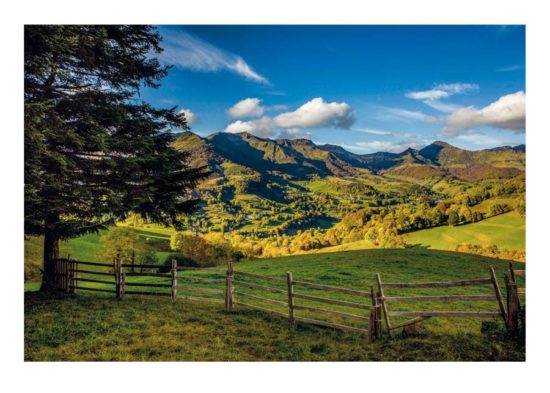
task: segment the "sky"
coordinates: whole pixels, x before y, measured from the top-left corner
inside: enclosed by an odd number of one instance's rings
[[[409,147],[420,148],[436,140],[442,140],[462,148],[473,150],[525,143],[525,26],[393,26],[389,25],[369,26],[203,26],[158,26],[165,52],[157,56],[162,64],[173,66],[159,88],[142,90],[141,98],[159,107],[176,107],[186,118],[192,131],[202,136],[218,132],[248,132],[264,138],[308,138],[318,144],[334,144],[360,154],[382,151],[400,152]]]

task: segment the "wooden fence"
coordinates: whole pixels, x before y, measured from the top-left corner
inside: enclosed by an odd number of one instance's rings
[[[516,276],[525,276],[525,270],[514,269],[513,263],[509,263],[509,275],[505,274],[505,280],[507,292],[507,304],[508,316],[506,321],[508,330],[513,333],[517,333],[519,328],[519,316],[522,306],[520,298],[520,294],[526,295],[525,287],[518,287],[516,280]]]
[[[372,287],[367,291],[324,285],[305,281],[295,280],[291,272],[287,272],[286,278],[267,276],[245,272],[233,271],[231,264],[227,272],[226,309],[230,313],[235,305],[246,307],[261,311],[278,314],[288,319],[290,325],[300,322],[360,333],[367,335],[369,341],[381,336],[379,312],[377,313],[378,308]],[[344,300],[331,297],[330,293],[338,293],[357,297],[361,300],[355,301]],[[326,319],[319,319],[325,316],[337,318],[339,323]],[[360,327],[347,322],[351,320],[360,322]],[[358,311],[342,311],[350,308]],[[251,280],[262,281],[261,285]],[[250,289],[263,294],[252,293]],[[323,303],[324,308],[316,304]],[[266,293],[272,294],[269,298]]]
[[[371,341],[382,336],[382,317],[389,336],[393,330],[418,323],[432,317],[448,317],[471,318],[501,317],[509,329],[513,328],[511,318],[518,318],[513,305],[519,307],[515,274],[521,274],[511,268],[511,277],[506,276],[508,300],[505,307],[493,267],[489,267],[489,277],[458,281],[410,283],[383,283],[380,274],[375,275],[376,288],[371,286],[364,290],[333,286],[295,279],[290,271],[283,278],[233,270],[231,263],[226,271],[215,269],[203,269],[178,266],[174,259],[170,267],[155,265],[139,265],[140,271],[136,272],[133,265],[116,262],[112,264],[78,261],[69,258],[56,260],[56,283],[59,289],[71,294],[81,291],[96,291],[116,294],[116,298],[121,300],[127,295],[165,296],[175,301],[181,299],[212,302],[223,304],[227,312],[236,311],[236,307],[243,307],[279,315],[287,319],[291,327],[298,322],[317,325],[364,334]],[[392,304],[404,302],[464,302],[495,301],[499,311],[417,311],[388,309]],[[387,296],[386,292],[396,289],[417,288],[437,289],[491,285],[494,294],[463,294]],[[391,317],[414,317],[400,323],[392,323]],[[143,282],[142,277],[152,277],[164,279],[159,282]]]
[[[494,270],[491,266],[489,269],[490,276],[486,278],[482,278],[458,281],[442,282],[402,283],[383,283],[379,274],[375,274],[378,288],[378,298],[382,306],[386,326],[388,335],[391,335],[392,330],[415,324],[432,317],[487,318],[501,317],[506,325],[507,319],[506,311]],[[394,302],[430,302],[434,301],[443,302],[464,301],[473,302],[495,300],[498,305],[499,311],[413,311],[408,310],[404,311],[389,311],[388,304]],[[386,289],[403,288],[447,288],[469,286],[481,286],[484,285],[491,285],[494,290],[494,294],[490,295],[483,294],[469,295],[430,295],[408,296],[386,296]],[[397,324],[392,324],[390,317],[413,317],[413,318]]]

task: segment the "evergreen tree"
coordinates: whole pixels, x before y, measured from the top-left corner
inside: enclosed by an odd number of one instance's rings
[[[180,228],[180,214],[192,212],[198,201],[190,198],[188,193],[205,174],[201,169],[191,169],[184,164],[187,155],[170,147],[175,137],[169,128],[188,129],[185,118],[177,115],[176,109],[157,109],[139,100],[140,87],[156,88],[169,71],[152,56],[161,52],[161,36],[151,26],[25,26],[24,92],[25,102],[25,234],[44,235],[44,271],[43,288],[48,288],[48,279],[52,274],[53,260],[59,256],[59,241],[99,230],[133,212],[148,220]]]

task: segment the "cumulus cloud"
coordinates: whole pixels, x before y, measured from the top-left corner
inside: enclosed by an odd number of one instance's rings
[[[228,115],[232,117],[258,117],[263,115],[265,111],[265,107],[261,106],[261,99],[255,98],[247,98],[238,102],[230,108],[227,112]]]
[[[309,132],[298,129],[285,129],[280,132],[277,137],[281,139],[311,139],[312,134]]]
[[[175,31],[171,29],[161,29],[163,37],[163,42],[164,52],[158,56],[164,62],[185,69],[204,72],[216,72],[224,70],[235,73],[251,81],[267,85],[270,84],[269,80],[257,72],[240,56],[216,47],[207,42],[182,31]]]
[[[226,127],[225,131],[232,133],[247,132],[264,137],[272,137],[278,134],[285,136],[296,135],[300,128],[330,127],[348,129],[355,122],[354,112],[351,106],[345,102],[339,103],[333,102],[329,103],[324,101],[323,98],[316,98],[304,104],[294,111],[282,113],[274,117],[265,116],[261,118],[248,121],[237,120]],[[309,133],[301,133],[302,137]]]
[[[334,102],[330,103],[325,102],[320,96],[304,104],[296,110],[292,112],[283,113],[275,117],[275,122],[282,128],[295,128],[300,127],[304,128],[325,127],[332,127],[348,129],[354,123],[355,119],[354,112],[351,106],[345,102],[339,103]]]
[[[262,100],[258,98],[247,98],[238,102],[230,108],[227,112],[228,115],[235,118],[258,117],[262,116],[265,112],[270,111],[275,111],[286,110],[288,106],[284,105],[262,106]]]
[[[248,121],[244,121],[238,120],[230,124],[226,127],[225,132],[234,133],[238,133],[245,132],[253,134],[262,137],[272,137],[276,135],[276,127],[273,121],[273,119],[267,116],[261,117],[263,118]]]
[[[436,85],[433,89],[421,91],[413,91],[406,94],[405,96],[409,98],[422,101],[425,104],[439,111],[451,113],[461,108],[456,105],[441,102],[441,99],[447,98],[457,94],[463,94],[471,91],[475,91],[479,90],[479,86],[477,84],[463,83],[452,83],[450,84],[442,84]]]
[[[191,109],[183,108],[178,113],[178,115],[182,116],[182,114],[185,118],[188,126],[189,126],[197,122],[198,120],[198,115],[190,110]]]
[[[433,122],[440,122],[446,125],[443,130],[443,134],[450,136],[456,135],[465,129],[480,126],[488,126],[499,129],[511,130],[518,133],[525,132],[526,111],[525,106],[525,94],[522,90],[518,92],[501,97],[496,101],[485,107],[480,109],[473,107],[462,108],[456,111],[447,117],[434,119]]]

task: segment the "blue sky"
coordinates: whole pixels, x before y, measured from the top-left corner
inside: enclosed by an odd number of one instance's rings
[[[443,140],[460,147],[474,150],[504,145],[517,145],[525,142],[525,28],[521,26],[159,26],[165,51],[160,57],[162,63],[174,65],[158,90],[142,90],[142,98],[158,106],[169,107],[176,105],[186,113],[193,131],[204,136],[218,131],[233,132],[247,131],[262,137],[277,138],[307,137],[320,144],[327,143],[340,145],[353,152],[401,151],[410,146],[418,148],[437,140]]]

